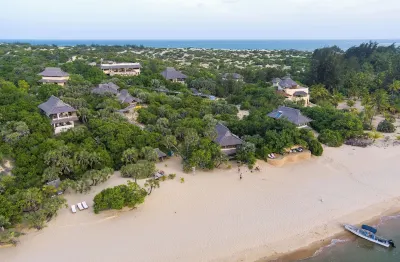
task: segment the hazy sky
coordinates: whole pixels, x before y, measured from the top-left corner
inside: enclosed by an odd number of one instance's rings
[[[400,38],[400,0],[65,0],[0,0],[1,9],[0,20],[0,39],[339,39],[387,39]]]

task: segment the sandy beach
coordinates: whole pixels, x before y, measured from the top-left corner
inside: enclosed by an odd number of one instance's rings
[[[0,261],[12,262],[21,261],[123,261],[255,261],[264,257],[271,257],[296,250],[343,232],[341,223],[358,223],[380,215],[388,210],[400,210],[400,175],[400,147],[378,147],[360,148],[345,146],[339,148],[325,148],[324,156],[277,168],[263,162],[258,162],[261,172],[251,172],[242,167],[243,179],[239,179],[237,167],[209,172],[197,171],[195,175],[182,173],[179,158],[174,158],[158,164],[158,168],[178,175],[175,180],[163,182],[146,200],[144,204],[134,210],[120,212],[110,211],[95,215],[91,209],[72,214],[69,209],[61,210],[57,218],[51,221],[44,230],[32,232],[22,237],[17,247],[0,249]],[[69,205],[85,200],[91,206],[93,196],[104,188],[127,182],[116,173],[109,181],[95,188],[88,194],[65,194]],[[185,183],[180,183],[179,177],[185,177]]]

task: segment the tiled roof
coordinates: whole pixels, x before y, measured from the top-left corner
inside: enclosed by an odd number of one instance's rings
[[[220,123],[218,123],[215,128],[217,133],[217,137],[213,140],[221,146],[234,146],[241,145],[243,142],[240,138],[230,132],[230,130],[225,126]]]
[[[103,84],[101,84],[96,88],[92,89],[91,93],[96,94],[103,95],[107,93],[110,93],[115,95],[119,93],[118,92],[119,86],[111,82]]]
[[[276,83],[278,83],[282,80],[279,78],[274,78],[274,80],[273,78],[271,82],[275,84]]]
[[[45,112],[46,115],[49,116],[53,114],[70,112],[74,112],[77,110],[75,109],[58,98],[54,96],[51,96],[47,101],[39,105],[38,107]]]
[[[292,123],[296,125],[304,125],[312,121],[311,119],[303,115],[300,111],[300,110],[288,107],[282,106],[279,107],[279,108],[275,110],[268,114],[268,116],[277,119],[286,119]]]
[[[63,71],[59,68],[51,67],[47,67],[43,72],[39,73],[39,75],[47,77],[64,77],[69,76],[69,74]]]
[[[167,67],[161,74],[164,78],[168,80],[179,79],[185,79],[188,77],[182,73],[181,72],[176,70],[175,68],[171,67]]]
[[[155,150],[159,158],[166,157],[167,155],[158,148],[155,148]]]
[[[298,84],[289,77],[287,77],[289,76],[285,77],[279,82],[279,86],[283,88],[290,88],[296,86],[298,86]]]

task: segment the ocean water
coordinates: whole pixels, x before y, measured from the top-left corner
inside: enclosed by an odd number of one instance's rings
[[[50,45],[54,44],[60,46],[89,45],[95,44],[98,45],[142,45],[147,47],[162,48],[187,48],[191,47],[196,48],[245,50],[247,49],[258,50],[262,49],[267,50],[285,50],[292,49],[306,51],[312,51],[319,48],[336,45],[345,50],[353,46],[358,45],[364,42],[375,41],[382,45],[389,45],[393,43],[399,43],[400,39],[382,39],[376,40],[372,39],[356,40],[69,40],[51,39],[47,40],[29,39],[11,39],[1,40],[0,38],[0,43],[16,43],[14,42],[29,43],[35,45]]]
[[[298,261],[305,262],[400,262],[400,215],[396,216],[386,217],[382,218],[380,223],[376,225],[378,232],[377,234],[388,239],[392,239],[398,248],[387,248],[379,246],[368,241],[352,235],[344,239],[333,241],[332,244],[317,251],[314,257]]]

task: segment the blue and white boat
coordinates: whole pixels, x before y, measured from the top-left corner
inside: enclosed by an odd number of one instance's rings
[[[388,240],[376,235],[377,229],[374,228],[367,225],[363,225],[362,228],[359,228],[351,225],[345,224],[344,226],[346,230],[347,230],[358,236],[367,240],[385,247],[391,247],[395,248],[395,244],[392,240]]]

